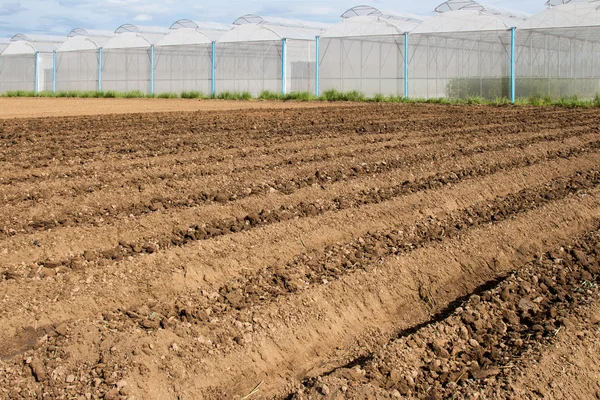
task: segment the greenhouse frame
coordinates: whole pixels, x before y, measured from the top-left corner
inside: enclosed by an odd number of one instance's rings
[[[354,6],[342,14],[339,23],[331,24],[248,14],[228,24],[180,19],[167,28],[124,24],[114,31],[99,31],[76,28],[64,37],[18,34],[9,39],[0,39],[0,91],[137,91],[150,94],[196,92],[213,95],[224,92],[248,92],[255,96],[264,91],[285,93],[312,92],[318,95],[326,90],[357,91],[371,97],[378,94],[420,98],[464,98],[476,96],[488,99],[527,97],[531,96],[557,98],[568,96],[591,98],[600,93],[600,68],[596,65],[600,57],[600,2],[576,0],[548,0],[545,10],[535,15],[488,6],[472,0],[448,0],[435,8],[432,16],[420,17],[394,12],[383,11],[367,5]]]

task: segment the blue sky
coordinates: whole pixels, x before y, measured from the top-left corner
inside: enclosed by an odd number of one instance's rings
[[[399,1],[377,0],[370,1],[364,0],[349,1],[335,0],[314,1],[310,0],[203,0],[28,0],[0,0],[0,37],[10,37],[17,32],[60,35],[65,36],[71,29],[79,27],[90,29],[114,30],[123,23],[132,23],[168,27],[175,21],[182,18],[204,21],[230,23],[239,16],[248,13],[327,22],[338,22],[340,13],[357,4],[367,4],[381,9],[423,15],[428,15],[442,0]],[[545,8],[543,0],[487,0],[486,3],[531,13],[541,12]]]

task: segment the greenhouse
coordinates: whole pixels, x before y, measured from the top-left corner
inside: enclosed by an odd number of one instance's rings
[[[93,91],[98,90],[100,61],[100,50],[115,34],[110,31],[102,31],[88,30],[81,28],[76,28],[69,33],[67,40],[56,49],[56,69],[54,90],[63,91]]]
[[[521,24],[516,40],[516,95],[520,97],[529,96],[557,98],[574,95],[584,98],[591,98],[600,92],[600,2],[570,2],[566,4],[560,3],[534,16]],[[557,3],[552,1],[552,5]]]
[[[576,95],[583,98],[593,97],[600,92],[600,74],[597,64],[600,57],[600,1],[548,0],[544,11],[532,16],[519,12],[486,5],[473,0],[448,0],[436,7],[432,16],[419,17],[360,5],[346,10],[338,23],[330,24],[247,14],[228,24],[180,19],[167,28],[126,24],[113,31],[74,29],[65,37],[18,34],[9,39],[0,39],[0,92],[15,90],[90,91],[94,90],[133,91],[155,94],[191,91],[213,94],[225,92],[248,92],[256,96],[264,91],[284,93],[296,92],[357,91],[369,96],[377,94],[426,98],[446,97],[453,98],[482,97],[487,99],[535,96],[556,98]]]
[[[491,99],[510,96],[509,85],[511,66],[511,51],[512,29],[515,25],[524,20],[515,18],[513,14],[500,14],[476,7],[475,2],[459,1],[462,8],[453,9],[450,1],[443,4],[435,16],[425,21],[412,31],[409,37],[409,74],[410,80],[408,93],[409,97],[428,98],[446,97],[453,98],[463,98],[476,96]]]
[[[36,91],[52,90],[53,74],[53,53],[61,43],[65,41],[66,37],[62,37],[43,35],[36,35],[16,34],[10,40],[0,55],[0,92],[19,90]]]
[[[218,91],[246,91],[256,95],[263,91],[280,92],[285,93],[299,91],[313,91],[315,86],[316,54],[316,37],[330,26],[326,24],[252,15],[245,15],[234,21],[234,28],[220,37],[216,44],[215,63],[215,83]]]
[[[10,44],[10,39],[8,38],[0,38],[0,54],[2,54],[2,53],[6,47]]]
[[[155,93],[180,93],[186,91],[195,91],[207,94],[212,92],[213,73],[212,60],[214,48],[213,43],[223,36],[233,26],[214,23],[198,22],[185,19],[175,22],[171,27],[170,33],[163,37],[155,46],[154,83]]]
[[[378,93],[389,95],[405,94],[405,68],[406,34],[417,27],[420,21],[400,14],[383,13],[375,8],[364,6],[351,8],[342,15],[342,20],[323,33],[319,40],[319,90],[323,91],[331,89],[342,91],[358,91],[370,95]]]
[[[154,46],[170,32],[166,28],[126,24],[119,27],[115,32],[115,36],[109,39],[103,47],[100,53],[102,68],[99,89],[121,92],[134,91],[139,91],[143,93],[153,93],[153,82]]]

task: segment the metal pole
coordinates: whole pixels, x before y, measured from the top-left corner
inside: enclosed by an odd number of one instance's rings
[[[285,95],[286,93],[286,38],[282,39],[282,58],[281,56],[282,62],[282,94]]]
[[[55,93],[56,93],[56,82],[57,62],[57,56],[56,51],[53,51],[53,58],[52,77],[52,92]]]
[[[510,70],[511,78],[510,76],[511,94],[511,103],[515,103],[515,91],[516,87],[515,82],[515,33],[516,29],[514,28],[515,27],[511,28],[511,65]]]
[[[215,43],[213,40],[211,47],[212,51],[211,72],[211,97],[215,98]]]
[[[39,88],[38,87],[39,83],[39,79],[38,75],[39,71],[39,52],[36,52],[35,54],[35,58],[34,77],[34,93],[38,93]]]
[[[316,39],[316,61],[315,82],[315,94],[317,98],[319,95],[319,73],[320,75],[319,66],[320,59],[319,50],[319,36],[317,36]]]
[[[155,50],[154,45],[151,45],[151,56],[150,65],[151,63],[150,70],[150,94],[154,96],[154,68]]]
[[[102,73],[103,53],[103,48],[99,48],[98,63],[98,92],[102,92]]]
[[[409,48],[408,33],[405,33],[404,36],[404,96],[407,100],[409,96],[408,93],[408,77],[409,63],[408,52]]]

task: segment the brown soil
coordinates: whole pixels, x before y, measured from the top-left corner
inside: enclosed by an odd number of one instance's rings
[[[212,111],[221,110],[268,109],[309,108],[329,106],[325,103],[256,101],[199,100],[195,99],[89,99],[67,98],[0,98],[0,119],[72,116],[95,115],[140,113],[172,112]]]
[[[598,288],[600,269],[600,131],[597,110],[538,108],[500,108],[420,105],[354,104],[277,109],[255,101],[266,109],[6,119],[0,122],[0,300],[0,398],[209,399],[246,398],[552,398],[594,398],[600,389]]]

